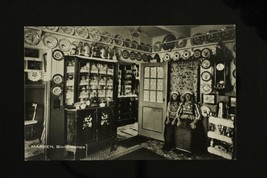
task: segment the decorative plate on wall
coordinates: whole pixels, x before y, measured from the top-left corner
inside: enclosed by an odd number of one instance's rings
[[[185,37],[182,36],[177,38],[178,41],[176,41],[176,48],[181,48],[186,46],[187,44],[187,39],[182,39]],[[182,40],[179,40],[180,39]]]
[[[94,40],[96,41],[100,41],[101,39],[101,35],[100,31],[97,31],[99,30],[92,28],[94,29],[90,29],[90,31],[88,28],[89,33],[89,37]]]
[[[111,44],[113,41],[112,35],[108,32],[103,32],[102,35],[101,41],[103,41],[103,42]]]
[[[59,47],[62,51],[67,52],[70,50],[71,46],[71,44],[69,40],[65,39],[60,39],[59,42]]]
[[[135,49],[137,49],[138,45],[138,42],[136,41],[132,41],[132,46],[131,47]]]
[[[175,52],[173,56],[173,59],[174,61],[178,61],[180,57],[180,56],[179,52]]]
[[[83,38],[87,38],[89,35],[87,28],[81,26],[79,27],[75,27],[75,32],[78,36]]]
[[[202,68],[206,69],[210,68],[211,64],[210,60],[206,59],[204,59],[201,64]]]
[[[55,60],[60,61],[64,59],[64,54],[61,50],[57,49],[53,51],[52,56]]]
[[[74,27],[70,26],[61,26],[60,29],[65,33],[71,35],[73,35],[75,31]]]
[[[58,43],[57,39],[54,35],[50,34],[46,33],[48,34],[45,34],[42,38],[43,43],[46,47],[51,48],[55,48],[56,47]]]
[[[124,43],[124,46],[130,48],[131,48],[131,44],[132,46],[131,41],[130,39],[126,39]]]
[[[54,32],[58,31],[59,27],[57,26],[46,26],[47,29],[52,31],[56,31]]]
[[[200,57],[201,57],[201,50],[200,49],[196,49],[195,51],[194,49],[194,56],[196,59]]]
[[[211,50],[209,48],[206,48],[202,49],[202,50],[201,54],[203,58],[210,58],[211,54]]]
[[[182,56],[183,59],[186,60],[190,58],[191,54],[192,53],[188,50],[184,50]]]
[[[24,39],[25,43],[29,44],[30,45],[37,45],[40,41],[40,37],[38,33],[34,30],[25,30],[24,33]]]
[[[136,58],[136,53],[132,51],[131,53],[130,51],[130,58],[131,60],[135,60]]]
[[[52,82],[57,85],[58,85],[62,84],[63,80],[63,76],[59,74],[55,74],[52,79]]]
[[[210,30],[205,37],[205,42],[208,43],[214,43],[218,41],[220,37],[220,34],[215,32],[218,32],[218,30]]]
[[[141,58],[144,62],[147,62],[148,60],[148,56],[145,54],[143,54]]]
[[[128,51],[127,50],[123,50],[122,55],[122,56],[124,59],[128,59],[130,55]]]
[[[115,44],[120,45],[122,46],[123,44],[123,40],[122,36],[119,35],[115,35],[115,40],[114,38]]]
[[[211,84],[207,83],[203,83],[205,84],[202,84],[202,92],[205,94],[209,94],[213,91],[212,90]]]
[[[34,82],[39,81],[42,77],[42,75],[41,70],[31,70],[29,71],[28,72],[28,78],[29,80]]]
[[[168,53],[166,54],[165,55],[163,58],[164,61],[169,61],[170,59],[170,55]]]
[[[175,41],[176,39],[176,38],[173,34],[170,34],[166,35],[163,39],[162,44],[163,42],[162,47],[164,50],[172,50],[175,46],[175,42],[171,42],[171,41]]]
[[[55,96],[59,96],[62,95],[63,91],[63,89],[59,86],[55,86],[53,87],[52,87],[51,91]]]
[[[117,58],[120,58],[122,54],[121,50],[117,48],[115,51],[115,54]]]
[[[137,61],[141,61],[142,60],[141,57],[142,57],[141,53],[137,53],[136,56]]]
[[[204,40],[204,36],[199,36],[204,34],[199,33],[195,33],[197,34],[194,34],[190,41],[192,45],[201,45],[202,44]]]
[[[211,80],[212,76],[210,72],[206,71],[204,71],[201,75],[201,77],[203,81],[207,81]]]

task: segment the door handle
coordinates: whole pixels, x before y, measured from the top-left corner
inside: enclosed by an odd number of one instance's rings
[[[165,98],[163,98],[163,102],[165,102]]]

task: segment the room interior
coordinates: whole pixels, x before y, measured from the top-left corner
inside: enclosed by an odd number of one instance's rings
[[[235,26],[230,24],[223,25],[175,25],[103,26],[24,26],[24,133],[25,161],[80,160],[84,161],[97,160],[236,160],[236,49]],[[181,95],[190,89],[201,112],[201,123],[204,129],[205,140],[204,145],[205,151],[197,154],[191,150],[192,131],[186,128],[183,133],[178,132],[179,126],[175,126],[175,149],[167,152],[163,150],[165,122],[168,103],[171,99],[171,92],[178,91]]]

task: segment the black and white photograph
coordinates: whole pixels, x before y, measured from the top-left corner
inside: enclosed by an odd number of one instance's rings
[[[24,26],[24,161],[44,161],[63,160],[80,161],[103,160],[236,160],[237,151],[236,138],[237,125],[236,108],[229,110],[230,107],[235,107],[236,97],[236,73],[238,76],[236,50],[236,24],[190,25],[151,25],[103,26],[55,26]]]

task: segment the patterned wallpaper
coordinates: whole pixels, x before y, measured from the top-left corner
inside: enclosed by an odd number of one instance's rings
[[[198,78],[199,61],[195,61],[190,60],[186,61],[173,61],[170,66],[170,92],[174,90],[178,91],[181,94],[186,91],[189,90],[193,92],[195,96],[196,102],[197,100]]]

